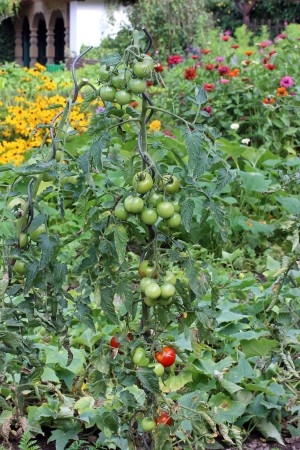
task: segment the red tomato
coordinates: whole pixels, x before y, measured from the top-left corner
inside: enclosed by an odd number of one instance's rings
[[[155,421],[157,425],[162,424],[169,426],[171,426],[173,421],[171,417],[170,417],[164,410],[158,418],[155,418]]]
[[[120,343],[117,341],[116,336],[113,336],[110,341],[110,346],[114,348],[118,348],[120,347]]]
[[[176,354],[174,350],[172,348],[168,347],[164,347],[160,352],[156,352],[155,355],[156,360],[160,363],[165,367],[169,367],[174,364],[176,358]]]

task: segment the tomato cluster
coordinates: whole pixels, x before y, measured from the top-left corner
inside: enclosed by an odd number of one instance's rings
[[[118,68],[114,67],[111,71],[109,66],[100,66],[99,77],[99,81],[102,85],[99,92],[100,96],[103,101],[115,102],[121,105],[129,104],[132,100],[132,94],[138,95],[143,93],[145,90],[147,85],[145,79],[149,77],[154,68],[154,61],[149,55],[141,55],[139,60],[134,60],[128,65],[119,66]]]
[[[168,305],[172,303],[176,290],[175,286],[176,282],[176,277],[171,271],[167,271],[165,275],[157,280],[158,275],[158,271],[155,265],[150,264],[148,260],[145,260],[139,264],[139,275],[141,276],[140,287],[141,291],[145,296],[143,300],[146,305],[150,307],[158,305]]]
[[[149,172],[137,172],[133,178],[132,185],[135,194],[126,196],[124,203],[119,203],[115,209],[115,216],[121,220],[127,220],[129,213],[136,214],[140,214],[141,221],[146,225],[150,226],[157,223],[172,229],[177,228],[181,223],[181,217],[180,212],[181,208],[178,200],[172,198],[172,194],[176,193],[180,187],[178,178],[173,175],[165,175],[160,182],[157,189],[153,189],[154,183],[152,178]],[[166,198],[167,194],[170,197]]]

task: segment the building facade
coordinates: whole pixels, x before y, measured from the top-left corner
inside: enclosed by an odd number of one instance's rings
[[[99,45],[101,38],[118,30],[122,23],[128,23],[126,11],[121,5],[114,11],[115,25],[110,25],[108,7],[104,0],[22,0],[18,16],[15,20],[15,61],[22,66],[32,66],[37,62],[44,64],[58,64],[65,61],[66,56],[73,56],[78,55],[82,44],[89,45]]]

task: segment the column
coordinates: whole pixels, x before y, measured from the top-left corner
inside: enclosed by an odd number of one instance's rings
[[[15,62],[20,65],[23,66],[23,57],[22,38],[22,29],[16,28],[15,29]]]
[[[54,30],[52,29],[48,29],[47,40],[46,55],[48,64],[54,64],[55,62],[55,55],[54,36]]]
[[[38,56],[38,30],[33,28],[31,31],[30,44],[30,65],[32,66],[37,62]]]

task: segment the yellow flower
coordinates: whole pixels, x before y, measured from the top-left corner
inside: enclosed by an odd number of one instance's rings
[[[156,129],[156,131],[160,131],[161,129],[161,122],[159,120],[155,120],[150,123],[149,128],[150,132],[152,132],[153,133]]]

